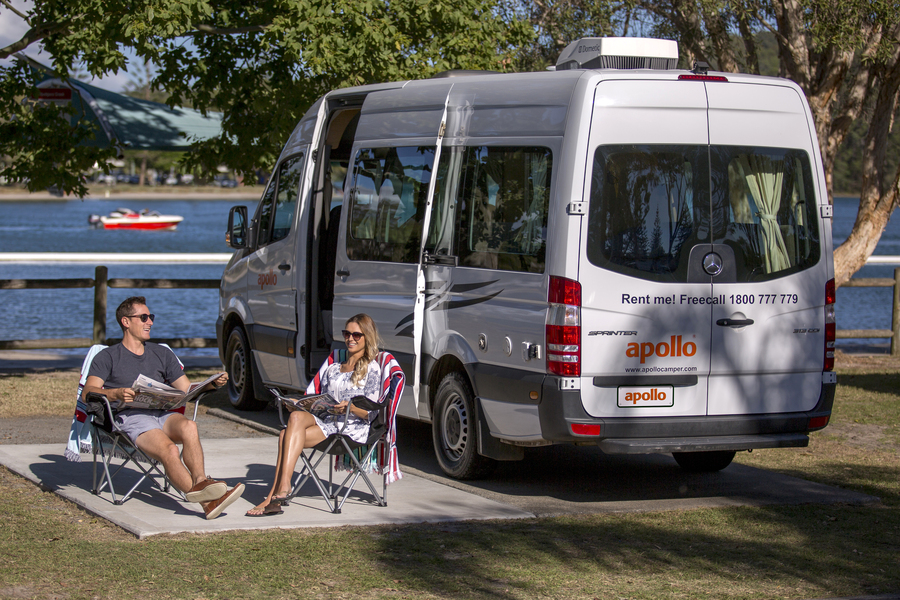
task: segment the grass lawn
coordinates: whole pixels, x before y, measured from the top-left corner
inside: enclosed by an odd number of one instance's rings
[[[883,503],[870,506],[823,505],[748,507],[443,524],[157,536],[141,541],[0,468],[0,557],[0,598],[443,598],[523,599],[527,598],[604,599],[713,598],[820,598],[900,592],[900,369],[892,361],[840,362],[838,393],[831,425],[813,436],[809,448],[741,453],[736,460],[741,463],[879,496]],[[15,393],[47,398],[54,382],[48,375],[0,379],[0,418],[11,416],[10,385],[17,385]],[[34,414],[54,414],[45,401],[33,402]],[[67,399],[61,406],[71,411],[71,385],[59,384]]]

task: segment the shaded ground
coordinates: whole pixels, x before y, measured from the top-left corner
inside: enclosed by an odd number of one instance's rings
[[[71,423],[71,416],[31,416],[0,419],[0,444],[24,444],[65,443]],[[851,370],[863,372],[892,371],[900,371],[900,358],[894,358],[889,355],[853,354],[837,351],[836,356],[836,366],[839,371]],[[851,424],[831,425],[826,429],[829,435],[843,438],[851,445],[868,448],[877,448],[881,443],[883,427],[878,425]],[[241,424],[218,418],[212,415],[202,414],[198,419],[202,437],[215,438],[263,437],[269,435]],[[201,407],[201,413],[205,413],[207,407]]]

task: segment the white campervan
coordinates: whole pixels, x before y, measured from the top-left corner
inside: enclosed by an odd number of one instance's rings
[[[251,409],[266,405],[264,384],[301,391],[336,342],[333,337],[348,317],[364,311],[375,319],[387,350],[397,358],[408,377],[398,414],[433,424],[435,450],[443,471],[458,478],[475,477],[495,460],[520,460],[526,447],[560,443],[595,444],[608,453],[670,453],[688,470],[723,469],[741,449],[807,446],[809,432],[827,426],[833,403],[834,292],[830,208],[813,121],[801,89],[784,79],[675,68],[678,55],[675,42],[632,38],[583,39],[567,47],[554,71],[512,74],[450,72],[436,78],[342,89],[325,94],[302,118],[284,148],[254,216],[236,206],[229,217],[228,241],[236,251],[222,276],[218,337],[235,407]]]

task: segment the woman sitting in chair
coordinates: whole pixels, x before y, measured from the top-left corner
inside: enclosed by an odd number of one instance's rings
[[[307,393],[330,393],[339,403],[332,409],[334,414],[322,419],[302,410],[296,410],[290,414],[287,426],[279,435],[275,480],[271,489],[264,501],[246,513],[249,517],[280,514],[292,487],[292,477],[302,449],[314,447],[331,435],[338,433],[343,425],[349,400],[358,396],[364,396],[377,403],[381,396],[381,368],[376,360],[379,350],[379,337],[374,321],[367,314],[359,314],[348,319],[342,332],[347,348],[347,356],[344,362],[325,363],[307,389]],[[356,406],[352,406],[343,434],[358,442],[365,442],[369,431],[370,413]]]

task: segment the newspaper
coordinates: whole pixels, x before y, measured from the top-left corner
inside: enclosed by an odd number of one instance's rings
[[[330,415],[341,414],[334,411],[334,407],[337,403],[334,397],[327,393],[315,395],[309,395],[298,398],[282,397],[285,406],[289,411],[302,410],[310,413],[322,419]]]
[[[123,404],[118,408],[173,410],[180,408],[190,401],[194,400],[208,384],[225,374],[221,372],[213,375],[200,383],[192,384],[190,389],[187,393],[152,379],[143,375],[139,375],[131,387],[135,390],[135,396],[132,402]]]

